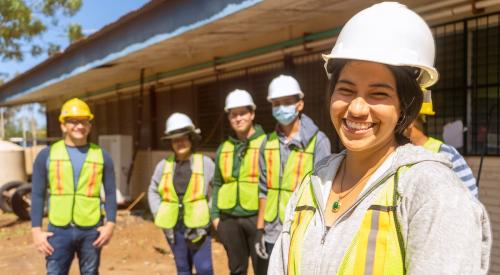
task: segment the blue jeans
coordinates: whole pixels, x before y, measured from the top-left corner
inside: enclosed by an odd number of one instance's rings
[[[59,227],[49,224],[48,231],[54,234],[48,238],[48,241],[54,249],[53,254],[46,257],[46,266],[48,275],[62,275],[68,274],[72,261],[76,252],[79,262],[80,274],[85,275],[94,275],[99,274],[98,270],[100,261],[100,255],[101,249],[93,246],[92,243],[98,238],[99,234],[97,230],[97,226],[88,228],[80,228],[75,226]]]
[[[174,258],[178,275],[192,275],[192,268],[194,264],[197,275],[213,275],[211,248],[211,237],[207,235],[201,243],[194,246],[190,244],[188,247],[188,241],[184,238],[184,233],[186,229],[182,221],[177,223],[174,229],[174,234],[175,244],[169,244],[174,255]]]

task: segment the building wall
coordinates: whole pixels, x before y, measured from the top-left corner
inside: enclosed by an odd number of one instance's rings
[[[138,91],[125,94],[118,92],[114,95],[104,98],[92,99],[88,101],[91,108],[95,115],[90,140],[96,143],[99,135],[121,134],[133,136],[140,149],[161,150],[169,149],[168,143],[161,140],[165,127],[165,122],[169,115],[175,112],[183,112],[190,116],[196,125],[202,132],[202,140],[199,147],[206,150],[215,150],[218,146],[231,132],[224,109],[225,98],[228,93],[237,88],[248,90],[252,95],[257,107],[255,122],[263,126],[265,130],[269,132],[273,130],[276,123],[272,115],[271,104],[266,100],[268,86],[273,78],[283,73],[295,75],[300,84],[304,95],[305,107],[303,112],[312,118],[319,127],[323,131],[330,137],[335,152],[340,150],[328,114],[328,103],[327,80],[320,51],[285,58],[250,67],[229,71],[223,71],[207,79],[198,79],[188,83],[161,87],[149,86],[145,88],[142,98],[142,113],[139,106],[141,99]],[[59,111],[56,104],[52,104],[48,112],[48,136],[53,137],[61,136],[57,118]]]

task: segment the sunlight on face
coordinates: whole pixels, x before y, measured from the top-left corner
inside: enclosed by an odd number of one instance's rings
[[[254,116],[255,118],[255,113],[248,108],[250,107],[245,106],[243,107],[239,107],[230,109],[228,113],[228,118],[232,129],[237,133],[245,133],[249,131],[253,124]]]
[[[64,123],[61,123],[61,129],[64,134],[69,136],[71,139],[76,140],[86,140],[88,135],[89,135],[91,128],[91,123],[88,117],[69,117],[65,119]]]
[[[191,153],[192,144],[190,140],[188,135],[187,134],[180,137],[175,138],[171,139],[171,142],[172,148],[177,157],[183,158]]]
[[[384,146],[395,144],[396,140],[394,131],[400,114],[400,104],[397,92],[396,81],[392,73],[385,65],[377,63],[362,61],[352,61],[347,63],[340,73],[340,75],[332,94],[330,105],[330,114],[332,122],[339,135],[342,142],[347,149],[353,151],[368,151],[375,150]]]

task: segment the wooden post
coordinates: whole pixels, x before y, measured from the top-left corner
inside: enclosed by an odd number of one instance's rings
[[[5,139],[5,133],[4,116],[4,108],[2,108],[4,107],[0,108],[0,139],[3,140]]]

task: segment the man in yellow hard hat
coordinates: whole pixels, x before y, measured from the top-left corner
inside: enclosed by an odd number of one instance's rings
[[[446,144],[442,141],[426,135],[424,129],[424,125],[426,121],[426,116],[431,116],[435,115],[433,108],[430,90],[423,90],[424,96],[424,100],[418,118],[407,128],[406,135],[410,140],[412,144],[424,147],[428,150],[436,153],[440,153],[446,156],[452,164],[453,170],[471,193],[477,198],[478,196],[478,190],[475,178],[470,168],[463,157],[453,146]]]
[[[112,236],[116,218],[116,190],[113,163],[108,153],[103,150],[97,145],[87,142],[93,116],[88,105],[80,99],[73,98],[63,104],[59,118],[63,139],[54,143],[40,152],[34,163],[32,181],[32,205],[31,210],[33,242],[36,247],[46,258],[47,274],[68,274],[73,258],[77,254],[81,274],[98,274],[101,248],[108,243]],[[48,209],[49,224],[47,232],[42,229],[42,221],[46,189],[49,188]],[[101,200],[100,196],[101,186],[105,187],[105,201],[104,205],[106,216],[101,212]]]

